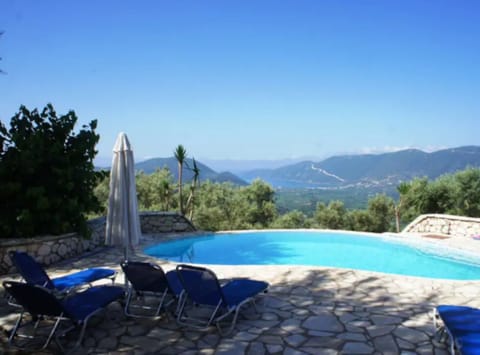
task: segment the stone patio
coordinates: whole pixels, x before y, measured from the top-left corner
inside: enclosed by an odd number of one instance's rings
[[[435,340],[431,314],[432,308],[440,303],[465,304],[480,307],[479,282],[436,280],[343,269],[295,266],[225,266],[210,265],[220,278],[250,277],[267,281],[271,284],[268,294],[259,297],[257,304],[258,314],[253,307],[245,308],[238,320],[236,328],[229,336],[221,337],[214,328],[207,332],[194,331],[178,327],[173,318],[164,317],[156,320],[127,319],[118,303],[110,305],[107,312],[92,320],[92,324],[88,327],[82,347],[74,350],[73,354],[282,354],[447,354],[447,346]],[[116,248],[109,248],[47,269],[51,277],[93,266],[103,266],[118,269],[123,253]],[[16,309],[7,305],[5,299],[0,299],[0,327],[7,330],[12,326],[16,317]],[[175,264],[152,259],[138,252],[133,259],[157,262],[166,270],[174,269]],[[15,354],[19,352],[6,346],[6,335],[2,332],[0,344],[0,353]],[[44,354],[59,353],[53,344]],[[66,345],[67,349],[74,345],[75,333]],[[123,276],[120,272],[116,283],[123,284]],[[17,275],[8,275],[0,280],[10,279]]]

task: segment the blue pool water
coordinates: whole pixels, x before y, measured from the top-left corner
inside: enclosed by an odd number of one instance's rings
[[[258,232],[216,234],[194,237],[162,243],[145,249],[144,252],[148,255],[177,262],[208,264],[241,265],[307,265],[346,268],[423,277],[462,280],[480,280],[480,260],[474,260],[457,255],[453,258],[443,256],[427,248],[410,245],[390,237],[374,237],[366,235],[349,233],[300,231],[262,231]]]

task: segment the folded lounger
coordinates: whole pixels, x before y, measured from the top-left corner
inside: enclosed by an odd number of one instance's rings
[[[179,280],[175,270],[165,273],[161,267],[152,263],[125,261],[120,264],[123,271],[129,283],[126,302],[124,311],[127,316],[138,317],[155,317],[159,316],[161,311],[169,306],[179,298],[183,288]],[[145,296],[158,298],[158,304],[154,307],[145,304]],[[134,311],[134,309],[141,309],[145,311]],[[148,312],[154,309],[154,312]]]
[[[52,279],[48,275],[42,266],[34,260],[31,256],[24,252],[16,251],[10,251],[9,255],[17,270],[27,283],[42,286],[60,292],[68,292],[73,289],[103,279],[109,279],[114,282],[116,275],[116,271],[108,268],[91,268]]]
[[[176,267],[177,272],[185,292],[179,303],[177,318],[179,324],[199,329],[206,329],[214,322],[221,333],[227,334],[233,330],[240,310],[243,305],[249,302],[254,303],[254,297],[263,292],[267,292],[269,284],[266,282],[247,279],[234,279],[223,285],[220,284],[214,272],[205,268],[181,264]],[[187,309],[187,302],[190,300],[194,307],[202,307],[207,308],[211,311],[204,317],[195,315],[195,310]],[[219,323],[232,313],[234,315],[229,328],[224,332]]]
[[[447,305],[439,305],[434,310],[434,322],[436,329],[443,331],[448,335],[450,344],[450,351],[452,355],[455,354],[455,348],[457,348],[461,354],[466,355],[480,354],[480,309],[465,306]],[[438,326],[437,321],[439,317],[443,323],[443,327]]]
[[[58,337],[77,327],[81,328],[75,347],[81,344],[89,318],[103,310],[107,305],[124,297],[124,288],[116,286],[94,286],[82,292],[74,293],[62,299],[57,298],[51,290],[41,286],[11,281],[5,281],[3,285],[5,289],[22,307],[19,317],[14,327],[10,332],[8,341],[10,345],[24,349],[34,350],[28,345],[47,337],[41,346],[35,350],[44,349],[48,346],[58,329],[61,321],[68,321],[72,325],[55,336],[55,341],[63,352],[63,348],[58,339]],[[42,329],[41,324],[48,323],[49,320],[54,322],[49,333],[43,337],[38,330]],[[24,345],[19,344],[22,338],[28,339]],[[26,317],[26,313],[31,314],[31,321]],[[24,334],[30,329],[31,334]]]

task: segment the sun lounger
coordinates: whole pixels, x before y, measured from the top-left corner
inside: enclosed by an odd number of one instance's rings
[[[76,288],[87,284],[90,285],[94,282],[103,279],[109,279],[114,282],[116,275],[116,271],[108,268],[91,268],[59,277],[51,279],[41,265],[34,260],[31,256],[24,252],[16,251],[10,251],[9,255],[19,274],[24,278],[27,283],[44,287],[61,292],[68,292]]]
[[[62,299],[57,298],[51,290],[41,286],[11,281],[5,281],[3,285],[5,289],[22,307],[20,314],[14,327],[10,332],[8,341],[10,345],[31,351],[45,349],[54,337],[57,344],[63,352],[63,348],[58,338],[75,328],[80,327],[80,332],[75,347],[81,344],[87,324],[90,318],[102,310],[111,303],[124,297],[124,288],[116,286],[94,286],[82,292],[74,293]],[[62,321],[70,322],[70,327],[62,330],[60,334],[56,334]],[[51,324],[51,330],[42,336],[43,327],[39,324]],[[35,344],[46,338],[42,345],[32,348]],[[31,321],[29,321],[28,313],[31,317]]]
[[[465,306],[447,305],[439,305],[434,310],[434,323],[439,332],[442,332],[448,335],[450,346],[450,351],[452,355],[455,354],[456,348],[462,355],[467,355],[480,354],[480,309]],[[438,319],[441,319],[443,326],[438,325]]]
[[[175,270],[165,273],[161,267],[152,263],[127,261],[121,263],[121,267],[129,283],[126,302],[124,311],[127,316],[138,317],[156,317],[160,315],[161,311],[169,306],[179,298],[183,289]],[[146,304],[145,298],[154,296],[157,300],[155,308]],[[154,309],[153,313],[149,312]]]
[[[263,292],[266,292],[269,286],[267,282],[247,279],[235,279],[230,281],[223,285],[220,284],[214,272],[205,268],[188,265],[178,265],[176,269],[185,292],[184,297],[181,298],[177,318],[177,322],[182,325],[199,329],[207,329],[210,325],[214,323],[222,334],[227,334],[232,331],[236,323],[239,312],[243,305],[250,302],[254,303],[254,297]],[[227,330],[222,329],[220,322],[230,315],[234,316]],[[206,316],[196,315],[199,307],[208,309],[209,311]],[[194,307],[186,307],[189,300]]]

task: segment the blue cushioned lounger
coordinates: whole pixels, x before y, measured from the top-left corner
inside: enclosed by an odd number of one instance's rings
[[[103,279],[110,279],[113,283],[116,276],[116,271],[108,268],[91,268],[52,279],[48,275],[42,266],[34,260],[31,256],[24,252],[14,251],[10,251],[9,255],[17,270],[27,283],[44,287],[61,292],[68,292],[73,289]]]
[[[63,352],[63,348],[58,339],[58,337],[75,328],[80,326],[80,333],[75,346],[80,345],[84,336],[86,327],[90,318],[102,310],[111,303],[124,297],[124,288],[116,286],[94,286],[82,292],[74,293],[62,299],[57,298],[51,290],[41,286],[11,281],[5,281],[3,285],[5,289],[22,307],[19,317],[9,336],[9,344],[22,349],[34,350],[45,349],[52,340],[62,321],[67,321],[72,325],[55,337],[55,341]],[[49,333],[42,336],[38,331],[40,322],[49,320],[53,318],[54,322]],[[46,338],[42,345],[34,349],[30,348],[38,337]],[[32,321],[25,319],[26,312],[31,315]],[[21,343],[21,339],[27,338],[26,342]]]
[[[468,355],[480,354],[480,309],[465,306],[447,305],[440,305],[434,309],[434,315],[439,317],[442,321],[444,325],[444,330],[448,335],[450,343],[450,351],[452,355],[455,354],[456,347],[461,354]]]
[[[182,325],[188,326],[199,329],[206,329],[214,322],[221,333],[226,334],[233,330],[240,310],[243,305],[249,302],[254,303],[254,297],[263,292],[266,292],[269,286],[267,282],[248,279],[234,279],[221,286],[215,274],[210,270],[205,268],[188,265],[178,265],[176,269],[185,292],[180,301],[177,317],[177,322]],[[195,306],[201,306],[208,307],[212,311],[205,317],[201,317],[194,315],[195,311],[186,307],[188,300]],[[232,314],[234,315],[229,328],[225,331],[221,328],[220,323],[223,319]]]
[[[457,344],[459,351],[462,355],[480,355],[480,334],[478,333],[474,333],[476,334],[471,334],[467,336],[464,336],[459,339],[458,338]]]
[[[179,298],[183,289],[177,274],[175,270],[165,273],[159,265],[145,262],[139,262],[127,261],[121,263],[121,267],[129,283],[125,308],[125,315],[135,317],[155,317],[159,316],[162,309],[165,309]],[[153,307],[145,304],[145,296],[152,296],[158,298],[157,306]],[[141,310],[133,312],[134,309]],[[154,309],[153,313],[149,312]]]

